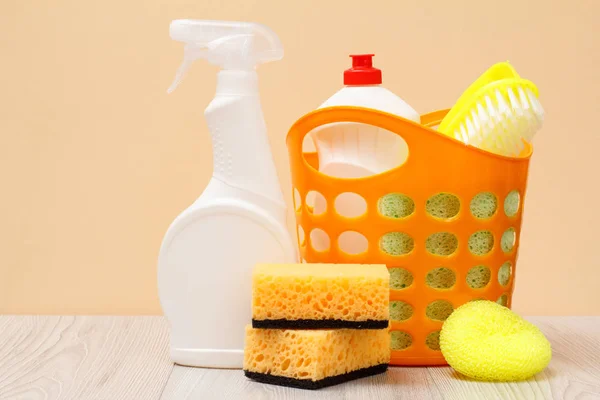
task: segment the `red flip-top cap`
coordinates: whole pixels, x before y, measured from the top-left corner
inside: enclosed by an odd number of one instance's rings
[[[372,58],[375,54],[362,54],[360,55],[349,55],[352,59],[352,68],[348,69],[344,71],[344,85],[374,85],[382,83],[382,71],[372,66]]]

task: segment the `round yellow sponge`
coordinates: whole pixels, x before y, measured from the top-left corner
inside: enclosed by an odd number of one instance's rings
[[[551,345],[539,329],[507,308],[486,299],[467,303],[456,309],[444,323],[440,336],[440,348],[448,364],[457,371],[473,379],[491,381],[514,381],[527,379],[543,370],[551,360]]]

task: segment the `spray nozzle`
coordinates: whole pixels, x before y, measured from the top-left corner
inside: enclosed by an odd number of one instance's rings
[[[260,24],[244,22],[211,21],[203,20],[174,20],[170,26],[170,36],[174,40],[186,43],[184,51],[184,59],[178,70],[174,81],[167,91],[171,93],[180,83],[193,62],[199,59],[204,58],[210,63],[229,70],[252,70],[259,64],[281,59],[283,55],[283,48],[276,34],[266,26]]]

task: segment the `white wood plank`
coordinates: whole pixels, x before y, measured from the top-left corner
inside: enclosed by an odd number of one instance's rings
[[[175,366],[162,396],[162,400],[207,399],[241,400],[248,399],[279,399],[283,400],[326,399],[362,400],[367,399],[441,399],[442,397],[431,383],[424,368],[390,368],[386,374],[365,378],[315,391],[311,391],[263,384],[251,381],[244,376],[241,370],[225,370],[194,368]]]
[[[173,366],[168,357],[168,332],[165,320],[161,317],[111,317],[5,316],[0,318],[0,399],[47,399],[159,399]]]
[[[278,399],[286,400],[319,399],[439,399],[600,399],[600,317],[538,317],[529,319],[542,329],[553,345],[553,358],[549,367],[536,377],[524,382],[497,383],[472,381],[456,373],[449,367],[415,368],[390,368],[387,374],[359,380],[313,392],[261,384],[246,379],[241,371],[231,370],[215,370],[175,366],[163,394],[163,400],[180,399]]]
[[[553,358],[547,369],[531,379],[521,382],[497,383],[472,381],[455,373],[451,368],[429,369],[436,385],[447,399],[470,399],[474,398],[491,399],[600,399],[600,317],[530,317],[529,320],[539,326],[550,341],[553,348]]]
[[[542,317],[530,319],[542,329],[553,345],[553,361],[544,372],[527,382],[493,383],[471,381],[455,373],[449,367],[427,368],[391,368],[386,374],[354,381],[314,392],[260,384],[246,379],[241,371],[174,367],[168,357],[168,330],[166,322],[162,317],[46,317],[4,316],[0,318],[0,399],[142,399],[166,399],[370,399],[558,399],[600,399],[600,317]]]
[[[542,373],[550,384],[552,395],[557,399],[600,399],[600,317],[539,317],[529,319],[541,328],[552,344],[553,350],[553,357],[551,365]]]

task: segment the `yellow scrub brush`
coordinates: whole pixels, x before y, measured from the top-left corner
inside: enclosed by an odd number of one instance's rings
[[[448,113],[442,121],[438,129],[442,133],[455,138],[467,144],[498,154],[514,157],[521,153],[525,145],[523,140],[529,142],[542,125],[544,116],[544,111],[538,99],[538,89],[531,81],[521,78],[508,62],[503,62],[494,65],[482,75],[464,92],[455,105]]]

